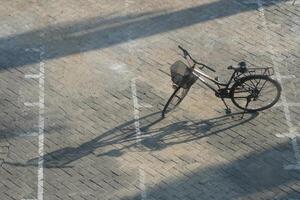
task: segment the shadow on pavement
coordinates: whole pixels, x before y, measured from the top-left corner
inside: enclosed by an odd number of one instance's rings
[[[299,187],[300,171],[288,171],[283,168],[284,164],[288,164],[287,159],[293,157],[293,154],[289,144],[285,143],[257,153],[252,153],[246,157],[237,160],[208,167],[204,167],[199,165],[198,169],[191,171],[184,171],[184,166],[182,166],[182,172],[180,177],[171,177],[171,180],[166,179],[159,183],[148,187],[146,181],[146,189],[145,193],[148,199],[162,199],[166,200],[177,199],[214,199],[218,200],[231,199],[270,199],[279,200],[296,199],[300,198]],[[134,200],[141,199],[141,193],[135,196],[125,197],[121,200]]]
[[[256,1],[242,0],[237,1],[231,0],[221,0],[181,10],[170,12],[163,12],[143,13],[134,15],[122,16],[111,18],[103,16],[87,19],[81,21],[65,23],[54,25],[50,25],[44,28],[14,35],[7,37],[0,38],[0,50],[1,54],[0,61],[0,69],[4,69],[18,67],[34,63],[40,62],[41,59],[45,60],[57,58],[79,53],[105,48],[132,40],[143,38],[170,31],[190,26],[198,23],[202,23],[207,21],[231,16],[240,13],[255,10],[258,8]],[[265,7],[279,3],[283,0],[275,1],[264,1]],[[43,51],[43,58],[40,57],[39,51]]]
[[[145,116],[141,117],[139,121],[141,125],[140,129],[142,133],[140,139],[137,140],[135,125],[135,120],[132,120],[112,129],[89,141],[84,143],[77,147],[68,147],[52,152],[45,154],[44,159],[44,168],[55,168],[70,167],[69,164],[92,153],[96,150],[98,151],[102,148],[109,147],[112,145],[121,145],[121,148],[117,148],[107,151],[103,150],[104,152],[95,156],[108,156],[115,157],[123,155],[127,151],[158,151],[168,146],[197,140],[210,135],[215,134],[245,123],[255,118],[259,114],[255,113],[250,113],[245,115],[244,119],[240,119],[240,113],[236,113],[210,119],[202,120],[197,122],[183,121],[178,122],[167,125],[162,125],[158,128],[151,129],[152,126],[159,125],[158,123],[162,121],[161,112],[156,112]],[[38,157],[30,160],[25,163],[18,163],[6,162],[6,164],[21,166],[37,166],[39,158]],[[239,117],[232,118],[237,115]]]
[[[148,186],[146,180],[146,195],[148,199],[163,199],[165,200],[177,198],[182,199],[186,198],[191,199],[245,199],[249,198],[256,199],[262,198],[267,199],[276,199],[281,200],[289,198],[300,198],[299,193],[291,187],[300,180],[300,173],[297,171],[290,171],[284,170],[284,165],[291,164],[289,160],[294,160],[293,152],[289,143],[282,143],[263,150],[252,152],[237,159],[211,166],[200,166],[194,170],[184,171],[184,166],[175,169],[182,170],[181,176],[171,177],[170,181],[167,177],[161,182],[154,185]],[[71,163],[88,155],[118,157],[129,151],[159,151],[169,146],[196,140],[234,128],[250,121],[257,117],[257,113],[249,113],[245,115],[244,120],[239,118],[241,113],[237,113],[198,121],[182,121],[175,123],[165,125],[160,112],[156,112],[140,118],[141,130],[142,134],[139,142],[136,137],[136,131],[134,126],[135,120],[128,121],[75,148],[71,147],[64,148],[44,155],[44,168],[72,168]],[[6,164],[23,167],[30,166],[37,166],[38,158],[34,158],[23,164],[21,163],[12,163],[6,162]],[[141,193],[134,196],[124,196],[121,200],[132,199],[141,199]],[[108,151],[104,148],[112,145],[123,146],[120,148],[116,148]],[[96,154],[95,149],[98,152],[103,150],[103,153]]]

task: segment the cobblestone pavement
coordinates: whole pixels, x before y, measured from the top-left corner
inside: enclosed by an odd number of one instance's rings
[[[300,124],[299,90],[300,72],[300,2],[255,0],[166,0],[162,1],[132,0],[52,0],[44,1],[0,0],[0,106],[1,110],[0,131],[0,200],[36,199],[41,200],[95,199],[106,200],[122,199],[163,200],[253,199],[300,200],[300,156],[297,136]],[[206,88],[200,84],[195,84],[186,98],[178,108],[164,119],[160,119],[160,111],[172,91],[170,85],[169,66],[181,57],[177,44],[182,45],[203,62],[215,67],[221,80],[226,80],[230,74],[226,67],[243,60],[253,66],[273,66],[276,72],[274,77],[282,82],[283,90],[282,97],[277,106],[258,114],[247,114],[241,121],[238,109],[230,116],[225,115],[222,103]]]

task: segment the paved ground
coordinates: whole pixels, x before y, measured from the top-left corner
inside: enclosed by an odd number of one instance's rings
[[[174,199],[204,199],[268,199],[285,200],[300,199],[300,158],[297,134],[300,124],[299,90],[300,70],[300,2],[255,0],[188,0],[184,1],[174,0],[154,1],[138,0],[115,1],[101,0],[54,0],[42,1],[0,0],[0,106],[1,110],[0,131],[0,200],[36,199],[41,200],[76,199],[123,199],[161,200]],[[230,74],[226,67],[243,59],[254,66],[272,66],[276,71],[274,78],[282,82],[283,92],[280,103],[275,107],[259,114],[247,114],[243,120],[239,120],[239,114],[225,116],[222,103],[208,90],[199,84],[194,85],[188,96],[178,109],[161,121],[159,113],[171,92],[169,72],[169,65],[180,58],[178,44],[187,48],[197,57],[217,70],[224,81]]]

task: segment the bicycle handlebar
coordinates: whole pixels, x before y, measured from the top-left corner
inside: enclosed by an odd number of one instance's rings
[[[186,51],[188,50],[186,50],[182,47],[179,45],[178,44],[178,48],[182,50],[184,54],[184,58],[185,57],[188,55],[190,54]]]
[[[187,55],[194,63],[195,64],[202,65],[204,67],[214,72],[217,72],[215,70],[210,67],[209,67],[206,65],[202,63],[198,62],[194,59],[192,58],[188,51],[179,45],[178,44],[178,48],[182,50],[184,54],[185,55],[183,55],[186,60]]]

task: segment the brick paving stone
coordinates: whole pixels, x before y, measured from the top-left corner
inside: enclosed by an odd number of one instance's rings
[[[0,7],[0,118],[0,199],[37,199],[38,138],[28,134],[38,131],[38,107],[25,107],[24,102],[37,102],[39,94],[39,81],[34,79],[25,79],[25,75],[38,73],[41,59],[37,49],[44,48],[45,84],[44,199],[98,199],[102,200],[129,199],[158,200],[181,199],[299,199],[299,171],[285,171],[284,166],[295,163],[294,151],[289,138],[277,138],[276,134],[287,133],[289,129],[282,106],[274,107],[257,115],[246,114],[244,119],[240,120],[238,114],[225,117],[222,103],[205,87],[198,83],[193,86],[188,95],[178,108],[164,119],[160,119],[160,112],[172,92],[169,66],[181,57],[177,45],[182,45],[203,62],[215,67],[221,80],[227,80],[230,74],[226,67],[243,60],[254,66],[275,66],[282,75],[295,75],[293,79],[283,79],[283,86],[288,103],[299,103],[299,71],[300,40],[299,35],[300,7],[280,0],[273,1],[261,0],[264,10],[263,18],[256,0],[183,1],[115,1],[77,0],[31,2],[12,0],[3,2]],[[292,124],[299,130],[299,107],[290,107]],[[133,77],[136,84],[138,108],[134,108],[132,89]],[[134,119],[137,109],[139,116],[140,137],[136,132],[137,123]],[[271,39],[266,41],[266,34]],[[233,108],[234,113],[240,111]]]

